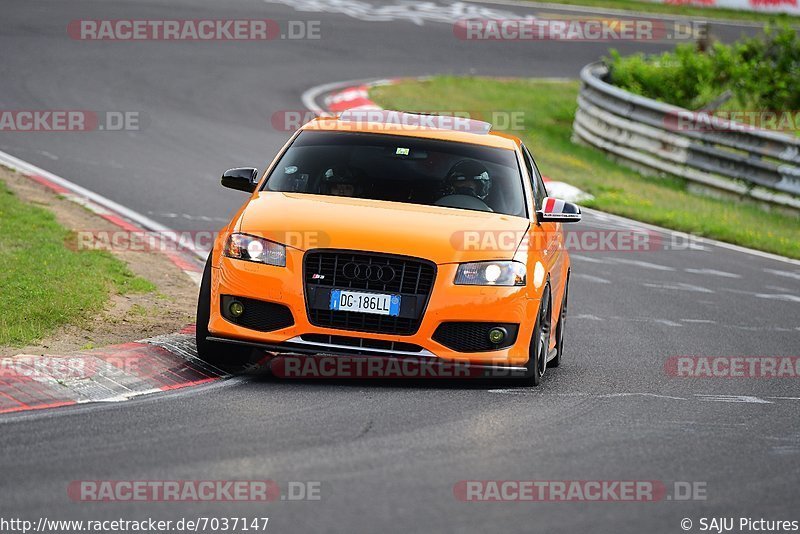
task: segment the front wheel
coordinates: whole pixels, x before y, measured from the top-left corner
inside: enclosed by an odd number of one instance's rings
[[[208,325],[210,317],[211,301],[211,255],[210,253],[204,269],[198,300],[196,316],[196,343],[198,356],[203,360],[217,367],[227,370],[238,368],[249,362],[253,351],[250,347],[211,341],[206,339],[210,334],[208,330]]]
[[[537,313],[536,323],[529,347],[529,358],[526,364],[526,371],[523,381],[525,385],[534,386],[534,387],[539,385],[546,369],[549,350],[550,328],[550,289],[547,285],[543,293],[538,315]]]

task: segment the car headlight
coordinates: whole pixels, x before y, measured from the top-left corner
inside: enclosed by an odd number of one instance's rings
[[[229,236],[224,249],[224,256],[232,258],[255,262],[282,267],[286,267],[286,250],[285,246],[262,238],[239,233],[234,233]]]
[[[523,263],[512,261],[496,261],[494,262],[476,262],[460,264],[457,273],[455,280],[455,285],[482,285],[505,286],[524,286],[526,283],[526,267]]]

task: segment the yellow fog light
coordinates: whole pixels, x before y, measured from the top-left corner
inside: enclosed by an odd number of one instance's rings
[[[242,303],[234,300],[229,305],[229,311],[232,317],[239,318],[244,312],[244,307]]]
[[[507,332],[505,328],[499,327],[495,327],[488,331],[488,335],[489,341],[493,344],[499,344],[507,337]]]

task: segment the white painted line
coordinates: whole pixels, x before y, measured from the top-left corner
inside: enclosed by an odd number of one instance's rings
[[[581,392],[567,393],[552,392],[520,387],[522,388],[500,388],[486,390],[490,393],[510,395],[539,395],[546,394],[547,396],[570,397],[612,398],[643,397],[660,399],[684,401],[694,400],[690,398],[644,392],[595,393],[585,393]],[[737,403],[765,404],[776,404],[773,402],[759,397],[748,395],[702,394],[693,394],[697,400],[708,402]],[[785,400],[800,400],[800,397],[767,397],[768,399]]]
[[[621,216],[589,208],[581,207],[582,211],[607,219],[612,219],[617,221],[624,222],[629,226],[636,226],[689,240],[690,239],[696,242],[714,245],[720,247],[761,257],[794,265],[800,265],[800,260],[790,258],[737,245],[716,240],[709,238],[691,235],[684,232],[674,230],[631,219]]]
[[[755,296],[759,298],[766,299],[782,301],[791,302],[796,302],[800,303],[800,296],[789,294],[774,294],[760,293],[756,293]]]
[[[586,393],[569,393],[547,392],[548,396],[552,395],[555,396],[582,397],[605,398],[632,397],[636,396],[656,398],[672,400],[690,400],[688,398],[642,392],[625,392],[604,394]],[[501,394],[509,394],[516,395],[530,393],[535,393],[535,391],[524,388],[500,388],[496,389],[490,389],[486,392]]]
[[[800,281],[800,273],[796,272],[786,271],[771,269],[764,269],[765,272],[773,274],[779,276],[793,278]]]
[[[650,393],[614,393],[612,394],[604,395],[604,397],[616,397],[639,396],[643,396],[647,397],[660,398],[672,400],[687,400],[686,398]]]
[[[678,282],[680,283],[643,283],[642,286],[659,289],[674,291],[686,291],[704,293],[714,293],[714,291],[703,287],[691,284]]]
[[[578,314],[576,315],[572,315],[570,316],[570,320],[577,320],[582,319],[596,321],[603,321],[604,319],[598,316],[590,314]]]
[[[596,283],[605,284],[609,284],[612,282],[604,278],[599,277],[578,272],[575,272],[570,275],[574,278],[577,278],[585,280]]]
[[[667,326],[672,327],[682,327],[683,325],[674,321],[666,319],[657,319],[655,318],[651,320],[653,322]]]
[[[722,277],[729,278],[741,278],[741,275],[736,274],[712,269],[701,269],[687,268],[683,270],[689,273],[696,274],[709,275]]]
[[[609,258],[613,261],[617,263],[655,270],[664,271],[675,271],[675,269],[671,267],[659,264],[638,260],[634,260],[623,258]]]
[[[609,264],[611,260],[607,260],[599,258],[595,258],[578,254],[574,253],[569,255],[571,259],[577,261],[584,261],[589,263],[604,264]]]
[[[736,403],[772,404],[774,404],[771,401],[765,400],[758,397],[746,395],[735,395],[713,394],[694,394],[702,401]]]

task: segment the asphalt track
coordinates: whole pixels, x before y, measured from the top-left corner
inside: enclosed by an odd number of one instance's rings
[[[269,531],[560,532],[681,532],[680,519],[723,516],[797,520],[800,471],[800,403],[796,379],[678,379],[664,372],[665,361],[675,355],[799,355],[800,269],[798,265],[707,243],[698,250],[574,253],[566,361],[536,389],[514,389],[502,384],[383,382],[284,382],[258,375],[133,401],[4,418],[0,435],[0,517],[87,519],[212,516],[270,517]],[[273,112],[301,109],[300,94],[311,86],[339,80],[442,73],[517,76],[576,76],[580,67],[606,53],[608,43],[475,43],[456,40],[448,23],[369,22],[344,14],[298,12],[288,6],[254,1],[42,2],[7,0],[2,4],[0,108],[134,110],[148,118],[141,132],[0,133],[0,148],[177,229],[218,228],[243,198],[218,186],[219,171],[240,164],[264,165],[289,134],[270,127]],[[71,41],[65,32],[68,21],[81,18],[257,18],[321,20],[322,41],[109,43]],[[65,490],[71,481],[84,480],[263,479],[322,482],[322,500],[272,503],[85,503],[72,501]],[[707,500],[647,503],[464,503],[453,497],[458,480],[650,480],[704,482]],[[633,224],[593,212],[586,217],[581,230],[630,229]],[[621,51],[662,49],[660,44],[614,43]],[[518,13],[552,13],[556,10],[491,5]],[[725,39],[752,28],[718,26]]]

